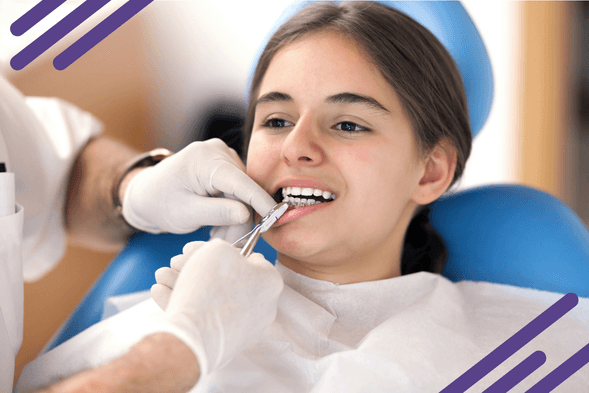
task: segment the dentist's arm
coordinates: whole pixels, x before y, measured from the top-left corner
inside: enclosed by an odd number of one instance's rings
[[[65,204],[65,225],[69,240],[79,245],[99,250],[116,250],[124,245],[136,230],[129,226],[113,206],[112,195],[113,184],[117,181],[118,174],[122,172],[129,161],[141,153],[117,141],[100,136],[89,141],[79,154],[75,161],[70,173]]]
[[[147,337],[134,346],[126,355],[104,366],[91,370],[83,372],[37,392],[38,393],[113,393],[117,392],[140,393],[179,393],[189,391],[197,382],[200,376],[200,371],[196,357],[190,349],[179,339],[169,333],[159,333]]]

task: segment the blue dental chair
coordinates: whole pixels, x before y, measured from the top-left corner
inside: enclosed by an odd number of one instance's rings
[[[468,280],[492,282],[563,293],[573,292],[582,297],[589,297],[589,231],[577,216],[563,203],[544,192],[520,185],[491,185],[468,190],[442,197],[431,206],[431,224],[441,235],[447,246],[448,256],[443,275],[453,281]],[[209,240],[209,228],[202,228],[194,233],[183,235],[137,233],[106,270],[69,318],[47,346],[46,351],[53,348],[100,320],[105,300],[110,297],[149,289],[155,282],[154,273],[159,267],[168,266],[170,258],[180,253],[185,243],[196,240]],[[462,74],[468,99],[472,130],[474,135],[481,129],[490,111],[493,93],[493,80],[490,62],[484,44],[466,10],[457,2],[385,2],[408,14],[433,32],[453,56]],[[254,250],[264,254],[268,260],[275,261],[276,251],[261,239]],[[296,2],[275,25],[280,24],[301,7],[301,2]]]

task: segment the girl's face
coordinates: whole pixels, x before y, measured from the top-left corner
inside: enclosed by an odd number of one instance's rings
[[[316,33],[289,44],[275,55],[261,83],[257,100],[254,123],[247,159],[247,173],[271,195],[280,194],[278,200],[283,201],[282,192],[290,192],[289,197],[307,200],[305,207],[290,208],[263,237],[277,250],[280,262],[293,270],[310,277],[341,283],[348,283],[388,278],[400,275],[400,260],[404,235],[411,217],[419,203],[418,190],[426,165],[420,154],[410,123],[394,90],[354,43],[333,33]]]

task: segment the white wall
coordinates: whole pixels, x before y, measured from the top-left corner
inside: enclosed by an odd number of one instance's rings
[[[481,35],[489,53],[494,75],[494,99],[489,117],[485,125],[475,139],[471,155],[467,164],[462,180],[458,185],[459,189],[468,188],[484,184],[503,183],[512,183],[517,181],[517,160],[518,148],[517,122],[519,59],[519,18],[517,2],[504,0],[463,0],[462,3],[471,16]]]
[[[267,0],[245,1],[237,0],[207,1],[172,1],[160,0],[150,5],[149,12],[145,14],[149,22],[149,29],[145,30],[149,38],[153,61],[147,72],[157,76],[152,87],[154,94],[152,118],[157,130],[161,131],[154,139],[161,145],[176,149],[184,143],[185,135],[193,125],[195,113],[206,108],[210,101],[224,97],[244,104],[246,84],[252,60],[266,34],[291,0]]]

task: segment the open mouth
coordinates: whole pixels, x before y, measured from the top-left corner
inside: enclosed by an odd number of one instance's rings
[[[279,188],[274,195],[274,199],[277,203],[284,202],[288,202],[290,206],[296,208],[316,205],[316,204],[333,202],[336,198],[336,195],[328,191],[310,188],[293,187]]]

